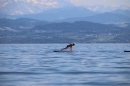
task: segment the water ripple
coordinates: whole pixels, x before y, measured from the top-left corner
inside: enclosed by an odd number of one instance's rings
[[[128,53],[124,53],[124,49],[128,49],[129,44],[76,44],[73,49],[81,52],[62,53],[54,52],[52,51],[56,48],[62,48],[66,45],[64,44],[58,44],[60,45],[54,44],[5,44],[7,45],[2,44],[1,46],[0,44],[0,85],[3,86],[56,86],[130,86],[129,80],[130,82],[130,54]]]

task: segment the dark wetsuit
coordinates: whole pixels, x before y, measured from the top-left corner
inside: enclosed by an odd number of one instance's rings
[[[71,45],[67,45],[65,48],[64,47],[61,51],[70,47],[70,51],[72,51],[72,46],[76,45],[74,44],[69,44]]]

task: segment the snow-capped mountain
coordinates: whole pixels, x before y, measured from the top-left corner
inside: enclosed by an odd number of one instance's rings
[[[31,14],[40,13],[50,9],[58,8],[67,7],[72,7],[75,5],[71,3],[70,0],[0,0],[0,14],[4,14],[15,15],[27,14]],[[106,6],[100,5],[97,5],[93,6],[84,6],[88,9],[92,11],[105,12],[109,12],[117,9],[121,9],[125,10],[128,9],[126,10],[130,9],[130,7],[122,5],[123,6],[117,7]]]
[[[93,11],[97,11],[102,13],[105,12],[111,12],[111,11],[119,9],[124,10],[130,10],[130,7],[123,5],[122,5],[118,7],[106,6],[100,5],[97,5],[93,6],[85,6],[86,8]]]
[[[48,9],[55,8],[59,8],[65,6],[71,6],[71,2],[70,4],[69,0],[1,0],[0,3],[0,13],[2,13],[14,15],[25,14],[38,13],[42,12]]]

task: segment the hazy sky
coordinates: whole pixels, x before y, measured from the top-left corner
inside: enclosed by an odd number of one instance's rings
[[[83,5],[89,6],[96,5],[100,5],[111,6],[115,6],[113,7],[117,6],[124,5],[130,6],[130,0],[70,0],[71,2],[72,3],[78,6]]]

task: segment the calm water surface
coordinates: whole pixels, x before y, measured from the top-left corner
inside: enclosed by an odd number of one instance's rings
[[[66,46],[66,44],[1,44],[0,47],[0,86],[130,86],[130,52],[124,52],[124,50],[130,50],[130,44],[77,44],[73,48],[75,52],[53,52],[53,50],[58,49],[60,49]]]

